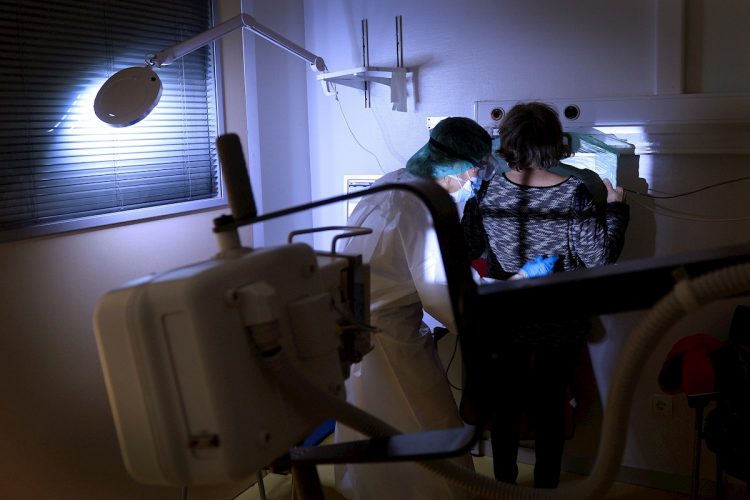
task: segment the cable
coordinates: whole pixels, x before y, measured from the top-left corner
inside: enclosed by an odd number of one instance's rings
[[[257,478],[258,488],[260,500],[266,500],[266,494],[263,475],[261,470],[260,469],[257,473]]]
[[[382,173],[386,173],[382,166],[378,157],[373,152],[368,149],[358,140],[351,127],[344,113],[343,108],[339,99],[337,92],[334,98],[338,105],[340,112],[345,123],[348,129],[350,134],[357,145],[366,152],[374,157]]]
[[[686,196],[700,192],[706,190],[720,186],[750,179],[750,176],[724,181],[714,184],[683,193],[671,195],[667,195],[661,196],[657,195],[653,195],[646,193],[642,193],[634,190],[628,189],[623,187],[624,191],[637,195],[655,199],[671,199]]]
[[[631,199],[635,204],[655,214],[676,219],[703,222],[734,222],[750,220],[750,216],[746,216],[733,218],[712,218],[697,216],[680,215],[673,213],[668,213],[663,209],[659,210],[648,206],[634,199]]]
[[[702,222],[736,222],[750,220],[750,216],[746,216],[730,218],[712,218],[699,216],[681,215],[673,212],[669,213],[663,209],[658,209],[651,207],[639,202],[633,198],[630,201],[652,213],[666,217],[683,220]],[[683,193],[670,195],[654,195],[640,192],[623,187],[623,190],[629,193],[653,199],[672,199],[689,195],[720,186],[750,179],[750,176],[724,181]]]
[[[458,391],[463,391],[462,387],[459,387],[453,384],[453,382],[448,378],[448,373],[456,355],[458,346],[459,338],[457,334],[454,345],[453,350],[450,358],[445,370],[446,379],[448,380],[450,387]]]

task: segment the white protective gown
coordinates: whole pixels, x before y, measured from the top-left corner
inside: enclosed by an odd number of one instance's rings
[[[372,234],[352,238],[343,253],[359,253],[371,267],[371,324],[383,330],[373,335],[374,349],[358,364],[353,366],[346,384],[348,401],[383,420],[405,433],[464,426],[428,328],[422,321],[423,307],[434,317],[450,328],[452,316],[442,260],[429,212],[420,200],[406,191],[390,190],[361,198],[349,219],[349,224],[371,228]],[[350,499],[364,500],[469,499],[468,492],[447,482],[442,478],[414,462],[393,462],[338,465],[335,470],[337,489]],[[398,183],[417,178],[402,169],[384,175],[377,183]],[[338,423],[336,430],[336,442],[365,438],[360,434]],[[473,468],[469,454],[454,459],[466,467]]]

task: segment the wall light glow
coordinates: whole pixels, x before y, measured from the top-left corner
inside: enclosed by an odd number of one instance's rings
[[[622,135],[641,135],[645,133],[644,127],[640,126],[593,126],[594,129],[605,134]]]

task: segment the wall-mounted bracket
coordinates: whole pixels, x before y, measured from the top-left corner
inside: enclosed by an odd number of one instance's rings
[[[376,83],[390,87],[391,93],[391,102],[395,111],[406,111],[407,81],[408,68],[403,67],[403,56],[402,25],[401,16],[396,16],[396,67],[374,67],[369,65],[368,26],[366,18],[362,20],[362,66],[355,68],[333,72],[318,74],[317,79],[327,88],[332,84],[339,84],[355,88],[364,91],[365,108],[369,108],[371,103],[370,98],[370,83]]]
[[[391,93],[391,101],[393,105],[393,109],[397,111],[406,111],[406,76],[408,72],[408,68],[382,67],[375,67],[363,66],[361,67],[316,75],[319,81],[344,85],[362,90],[367,92],[365,107],[369,107],[369,82],[381,84],[390,87]]]

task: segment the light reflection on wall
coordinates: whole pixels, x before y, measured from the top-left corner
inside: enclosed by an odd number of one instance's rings
[[[643,180],[646,187],[652,186],[654,182],[654,164],[652,155],[642,155],[639,157],[638,168],[638,174],[639,178]]]
[[[612,137],[622,142],[626,142],[634,147],[635,154],[645,153],[651,151],[652,143],[645,126],[606,126],[605,125],[592,127],[596,130],[605,135],[602,137]]]

